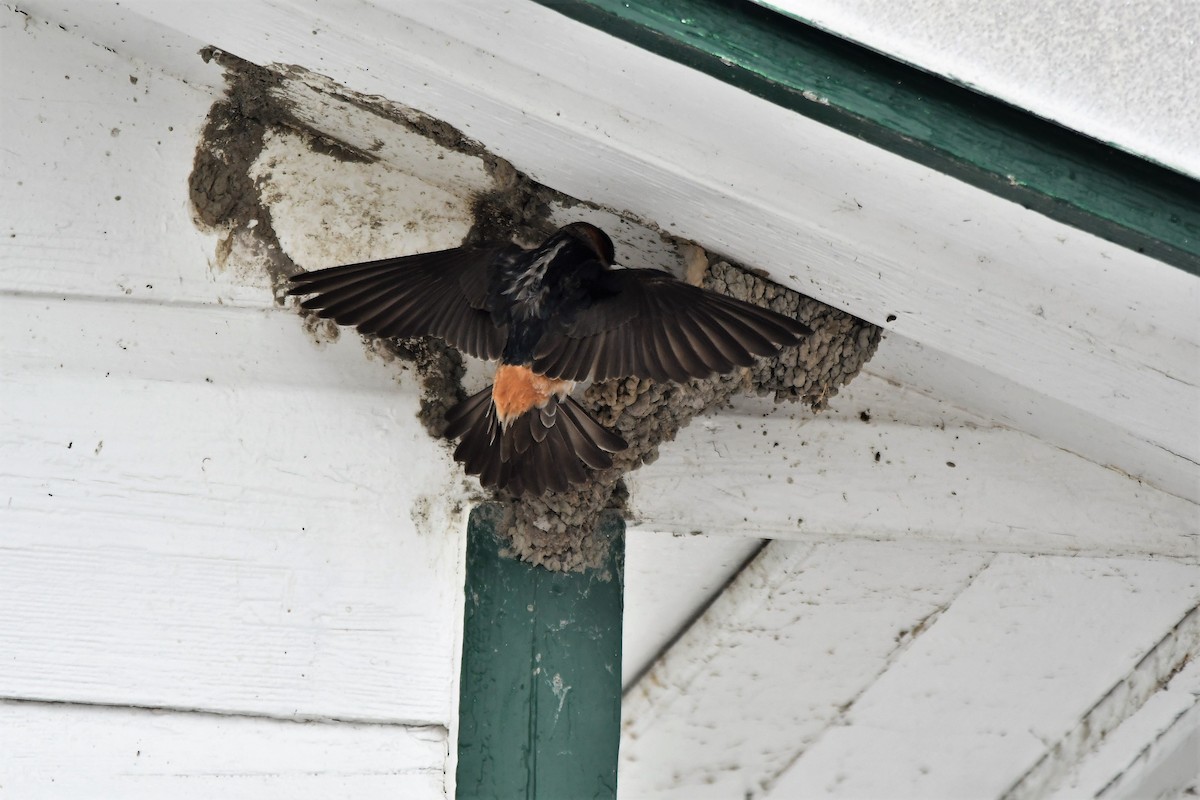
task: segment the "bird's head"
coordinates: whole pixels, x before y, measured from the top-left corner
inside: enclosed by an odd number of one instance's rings
[[[581,241],[594,251],[598,259],[606,266],[611,266],[614,261],[614,246],[612,241],[606,233],[597,227],[588,223],[576,222],[565,226],[560,230]]]

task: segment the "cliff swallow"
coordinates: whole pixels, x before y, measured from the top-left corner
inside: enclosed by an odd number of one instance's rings
[[[569,395],[577,382],[630,376],[682,382],[751,365],[755,357],[773,355],[782,346],[796,345],[811,330],[793,318],[687,284],[657,269],[614,268],[614,243],[601,229],[586,223],[571,223],[529,250],[510,244],[488,247],[466,247],[329,268],[293,276],[289,295],[315,294],[300,305],[366,334],[391,337],[437,336],[470,356],[499,362],[492,385],[459,403],[447,415],[447,438],[462,438],[454,455],[485,486],[520,494],[562,490],[587,478],[585,467],[604,469],[627,443],[600,424]]]

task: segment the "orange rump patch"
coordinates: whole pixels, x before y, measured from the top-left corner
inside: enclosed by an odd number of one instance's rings
[[[550,398],[556,395],[560,398],[570,392],[574,385],[571,381],[553,379],[533,373],[529,367],[502,364],[497,367],[492,393],[492,398],[501,424],[506,425],[530,410],[544,407]]]

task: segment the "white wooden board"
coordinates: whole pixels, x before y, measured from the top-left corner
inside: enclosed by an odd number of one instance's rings
[[[37,703],[0,702],[0,796],[30,800],[76,800],[84,798],[203,800],[218,797],[230,800],[262,800],[266,798],[329,798],[430,800],[445,797],[444,774],[448,747],[446,729],[437,727],[412,728],[390,725],[299,723],[241,717]]]
[[[212,710],[284,717],[358,719],[450,724],[456,682],[464,492],[444,446],[429,439],[414,418],[418,390],[399,368],[367,360],[354,335],[318,348],[295,315],[273,308],[266,275],[233,260],[217,265],[214,239],[195,230],[187,200],[187,178],[203,117],[216,96],[48,23],[9,10],[1,22],[4,109],[0,169],[16,191],[7,192],[0,255],[0,399],[6,419],[0,444],[0,604],[0,640],[9,661],[0,673],[0,696]],[[384,207],[414,189],[384,168],[365,178],[347,167],[328,189]],[[366,226],[367,240],[396,242],[391,226]],[[332,230],[326,239],[348,246],[345,231]],[[292,205],[313,198],[293,191]]]
[[[860,542],[808,546],[786,542],[771,543],[625,697],[618,788],[622,798],[731,798],[756,794],[843,713],[907,647],[913,635],[955,597],[988,560],[987,554],[950,554],[920,547]]]
[[[764,542],[755,538],[709,535],[672,534],[629,527],[626,535],[623,639],[622,644],[622,683],[626,688],[649,667],[660,654],[721,591],[728,582]]]
[[[210,268],[216,240],[194,227],[186,189],[198,137],[216,93],[207,87],[193,87],[163,73],[156,66],[134,62],[54,25],[7,8],[0,9],[0,139],[0,175],[5,183],[0,216],[0,289],[15,291],[128,297],[132,299],[246,302],[260,304],[270,300],[265,276],[239,275]]]
[[[1014,787],[1046,756],[1063,759],[1068,770],[1083,754],[1068,746],[1081,720],[1090,717],[1092,744],[1138,709],[1175,668],[1200,652],[1200,625],[1190,625],[1180,647],[1171,646],[1174,664],[1154,658],[1143,660],[1200,601],[1200,567],[1160,562],[1000,555],[970,586],[847,710],[842,724],[828,728],[774,783],[769,798],[882,796],[924,798],[999,797]],[[1132,687],[1100,717],[1091,716],[1098,699],[1127,684]]]
[[[864,374],[832,401],[832,409],[816,416],[798,409],[742,400],[734,412],[723,411],[696,421],[663,449],[659,460],[630,474],[631,506],[640,526],[655,530],[750,535],[805,541],[858,537],[1029,553],[1162,556],[1192,562],[1200,561],[1200,505],[1141,483],[1041,440]]]
[[[1053,794],[1056,799],[1112,798],[1187,797],[1190,790],[1193,796],[1200,790],[1200,658],[1187,665],[1118,728],[1110,733],[1096,750],[1060,781]]]
[[[968,409],[977,416],[1027,434],[1091,461],[1194,503],[1200,503],[1200,464],[1181,459],[1171,449],[1152,445],[1096,415],[1087,413],[1062,400],[1051,399],[1034,387],[1023,387],[1000,379],[985,367],[934,350],[906,337],[888,335],[865,369],[868,373],[960,409]],[[1192,429],[1187,409],[1180,409],[1180,437],[1200,436],[1200,428]],[[1200,515],[1193,527],[1200,528]],[[1194,417],[1200,420],[1200,407]]]
[[[354,338],[317,348],[291,313],[6,296],[0,316],[0,371],[6,416],[1,473],[0,648],[9,660],[0,675],[0,696],[204,709],[286,716],[448,723],[457,670],[454,652],[460,590],[464,495],[446,446],[429,438],[416,419],[416,381],[366,359]]]

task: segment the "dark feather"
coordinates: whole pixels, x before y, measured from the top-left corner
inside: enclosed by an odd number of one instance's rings
[[[450,409],[446,414],[447,428],[444,434],[447,438],[453,439],[461,437],[471,428],[478,424],[491,405],[491,394],[491,385],[460,402]]]
[[[567,439],[572,450],[584,464],[594,469],[605,469],[612,466],[612,459],[610,454],[602,449],[591,439],[584,434],[567,411],[563,411],[563,422],[560,428]]]
[[[567,397],[561,405],[564,410],[583,436],[587,437],[600,449],[609,453],[620,452],[627,448],[626,442],[619,436],[601,425],[571,397]]]
[[[753,355],[767,355],[775,352],[779,349],[776,344],[762,334],[743,317],[728,311],[718,306],[713,306],[705,309],[713,323],[723,329],[745,354],[744,358],[751,364]]]
[[[532,411],[526,414],[529,420],[529,429],[534,442],[541,443],[547,439],[547,434],[555,424],[556,420],[556,415],[543,415],[539,409],[536,414]]]
[[[546,433],[538,450],[546,464],[546,480],[542,485],[552,491],[559,492],[564,491],[569,487],[568,473],[572,471],[572,467],[578,469],[579,459],[569,448],[560,433],[552,429],[544,429]]]
[[[573,446],[570,438],[564,430],[570,425],[556,425],[550,432],[549,436],[557,440],[554,445],[556,452],[560,454],[559,462],[562,467],[562,472],[568,485],[581,482],[587,479],[587,474],[581,462],[581,458]]]
[[[612,465],[611,453],[624,449],[627,445],[620,437],[603,427],[569,396],[562,399],[550,398],[545,408],[532,410],[514,420],[504,429],[499,425],[489,387],[457,404],[447,414],[447,437],[462,437],[455,451],[455,459],[463,463],[467,473],[479,476],[482,485],[506,490],[515,495],[526,493],[542,494],[548,491],[562,491],[588,477],[584,467],[606,468]]]
[[[736,366],[747,366],[753,361],[753,357],[737,339],[726,325],[715,319],[708,313],[708,309],[702,309],[692,315],[692,319],[704,333],[708,340],[728,362]]]
[[[322,317],[357,327],[360,332],[396,337],[435,335],[470,355],[530,368],[537,374],[574,381],[632,377],[681,382],[730,371],[797,342],[810,331],[798,321],[757,306],[699,289],[653,269],[612,269],[612,243],[604,233],[584,223],[574,223],[527,252],[513,245],[491,248],[463,248],[331,268],[294,276],[289,294],[310,296],[300,304]],[[622,438],[602,426],[571,398],[552,399],[501,427],[489,388],[462,401],[447,414],[447,436],[460,439],[454,455],[483,485],[520,493],[560,491],[586,478],[586,468],[610,468],[613,454],[627,447]]]
[[[597,280],[598,299],[574,315],[570,323],[546,332],[533,359],[533,369],[554,378],[601,380],[629,376],[681,382],[691,378],[702,378],[752,364],[755,357],[773,355],[780,347],[793,345],[812,331],[798,321],[758,306],[694,287],[657,270],[623,269],[606,272]]]
[[[489,266],[519,250],[513,245],[496,248],[461,248],[329,268],[293,276],[289,295],[315,294],[300,305],[338,323],[356,326],[363,333],[402,337],[430,335],[439,337],[472,356],[493,360],[501,355],[507,336],[507,329],[496,325],[486,307]]]

